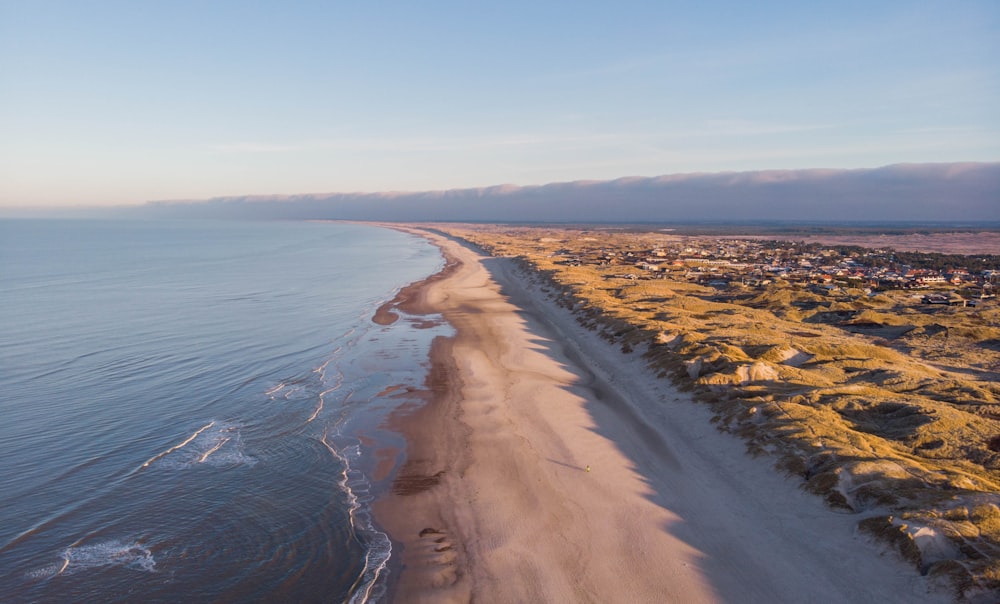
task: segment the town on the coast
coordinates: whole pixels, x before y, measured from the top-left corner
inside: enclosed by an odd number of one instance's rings
[[[994,298],[1000,285],[1000,257],[988,255],[976,257],[934,253],[902,252],[891,249],[871,249],[854,246],[837,246],[791,241],[697,237],[677,238],[652,248],[638,242],[631,244],[616,236],[614,246],[602,238],[591,238],[571,248],[565,247],[553,251],[558,263],[569,265],[627,266],[636,269],[616,276],[626,279],[658,279],[681,280],[719,288],[740,287],[762,287],[777,282],[799,285],[816,293],[835,295],[849,294],[853,290],[868,294],[890,290],[924,290],[918,300],[926,304],[974,306],[981,300]]]

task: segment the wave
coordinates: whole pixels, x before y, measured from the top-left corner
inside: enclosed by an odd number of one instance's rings
[[[67,575],[91,569],[110,566],[115,566],[145,572],[155,572],[156,561],[151,551],[138,540],[133,541],[111,540],[89,545],[73,545],[65,549],[60,555],[61,561],[27,573],[28,578],[37,579],[44,579],[60,575]]]
[[[319,414],[323,409],[325,405],[326,396],[340,390],[344,382],[344,378],[343,374],[338,372],[333,384],[329,387],[318,394],[317,401],[317,405],[311,416],[305,422],[310,423],[317,418]],[[347,394],[343,401],[345,404],[353,392]],[[322,378],[326,384],[325,369]]]
[[[362,472],[352,469],[350,459],[360,457],[361,453],[358,443],[344,448],[341,453],[337,451],[327,430],[319,440],[339,463],[344,467],[338,485],[347,496],[348,508],[348,515],[352,536],[365,550],[364,566],[350,589],[350,604],[362,604],[380,598],[384,589],[379,580],[387,570],[392,548],[388,535],[374,527],[367,504],[372,500],[369,482]]]
[[[288,400],[300,393],[305,389],[303,385],[304,379],[300,379],[280,382],[274,386],[266,390],[264,394],[271,400],[275,400],[281,398]]]
[[[210,456],[231,440],[231,437],[222,437],[217,440],[217,442],[202,455],[198,459],[198,463],[204,463],[208,458]]]
[[[330,352],[328,357],[307,375],[285,379],[266,389],[263,394],[272,401],[282,399],[291,401],[302,394],[306,400],[315,396],[315,405],[311,413],[304,423],[308,424],[316,420],[326,406],[326,400],[329,395],[340,390],[344,383],[345,375],[337,369],[337,362],[342,355],[343,347],[339,346]],[[328,375],[331,367],[337,372],[333,375]],[[353,334],[355,330],[351,329],[347,334]],[[319,387],[324,388],[316,394]]]
[[[306,423],[310,423],[316,419],[316,418],[323,409],[324,405],[324,398],[320,395],[317,406],[312,414],[306,421]]]
[[[148,467],[153,463],[166,456],[174,452],[183,448],[198,437],[201,433],[215,425],[214,420],[208,424],[200,428],[189,437],[180,443],[154,456],[142,464],[142,468]]]
[[[245,454],[240,431],[242,426],[213,420],[200,428],[181,442],[154,456],[141,465],[139,471],[154,465],[169,469],[186,469],[201,465],[207,465],[216,467],[242,465],[256,465],[257,459]]]

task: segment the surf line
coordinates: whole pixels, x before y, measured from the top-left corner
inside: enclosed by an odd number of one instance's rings
[[[324,406],[324,401],[321,395],[317,406],[311,416],[307,419],[305,423],[311,423],[319,414],[322,410]]]
[[[316,419],[316,418],[324,408],[326,395],[339,389],[340,385],[339,382],[337,385],[324,391],[319,394],[317,406],[310,417],[306,421],[305,423],[310,423]]]
[[[147,467],[154,462],[182,448],[191,442],[203,432],[214,426],[216,422],[213,421],[208,424],[200,428],[189,437],[182,442],[156,455],[143,463],[140,469],[146,468]]]
[[[367,520],[359,527],[358,514],[361,509],[361,503],[356,493],[349,483],[349,474],[350,466],[348,460],[335,449],[328,441],[329,429],[326,429],[320,441],[329,451],[333,457],[343,462],[344,466],[338,484],[348,497],[349,505],[349,522],[354,540],[366,549],[364,566],[349,590],[350,595],[349,604],[368,604],[373,590],[383,572],[387,569],[392,550],[392,543],[385,534],[378,531]],[[384,540],[385,550],[378,559],[372,560],[379,552],[375,550],[372,543],[367,543],[360,538],[358,534],[359,530],[380,537]]]

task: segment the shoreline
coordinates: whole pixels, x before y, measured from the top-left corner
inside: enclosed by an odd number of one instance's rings
[[[468,601],[472,594],[467,581],[458,586],[460,579],[467,575],[464,552],[455,550],[460,544],[451,543],[446,527],[455,525],[455,520],[448,512],[447,498],[441,493],[442,478],[455,474],[463,460],[458,453],[464,448],[462,427],[458,417],[461,391],[461,379],[454,361],[454,344],[456,335],[438,337],[433,340],[429,354],[429,367],[423,388],[407,393],[411,402],[394,411],[387,420],[386,427],[402,435],[407,444],[403,463],[396,467],[389,490],[373,503],[373,513],[379,524],[402,551],[390,559],[387,601]],[[439,245],[445,264],[440,271],[401,289],[395,297],[378,308],[372,319],[377,325],[388,325],[399,319],[397,310],[414,317],[440,312],[438,299],[440,288],[463,267],[463,263]],[[424,233],[394,225],[380,225],[423,237]],[[446,600],[441,600],[440,588],[450,588],[454,593]]]
[[[447,264],[440,273],[414,285],[379,310],[386,321],[395,307],[412,314],[438,312],[455,328],[455,336],[434,341],[424,404],[399,410],[389,422],[407,441],[406,461],[398,469],[390,492],[372,506],[378,522],[402,548],[389,583],[392,601],[679,601],[694,602],[823,600],[827,602],[878,601],[902,595],[914,601],[948,601],[908,566],[853,532],[855,518],[832,512],[761,462],[748,457],[740,440],[716,431],[708,410],[647,371],[640,359],[614,349],[531,289],[508,260],[483,257],[454,241],[422,229],[380,224],[424,237],[442,249]]]
[[[458,268],[459,262],[454,256],[443,254],[445,264],[440,270],[422,280],[417,281],[401,288],[394,298],[379,306],[372,317],[374,323],[381,326],[390,325],[396,322],[399,316],[395,309],[411,315],[424,315],[434,313],[435,309],[427,303],[427,289],[442,281],[451,277]],[[408,233],[419,235],[416,231],[403,230]]]

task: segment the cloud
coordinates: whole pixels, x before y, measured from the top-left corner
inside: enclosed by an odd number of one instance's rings
[[[863,221],[939,221],[1000,222],[997,201],[1000,197],[1000,163],[900,164],[873,169],[827,169],[678,174],[655,177],[634,177],[605,181],[573,181],[534,186],[504,186],[404,193],[341,193],[282,196],[223,197],[199,202],[149,204],[138,212],[156,216],[423,221],[645,222],[732,221],[762,220],[844,222]]]

